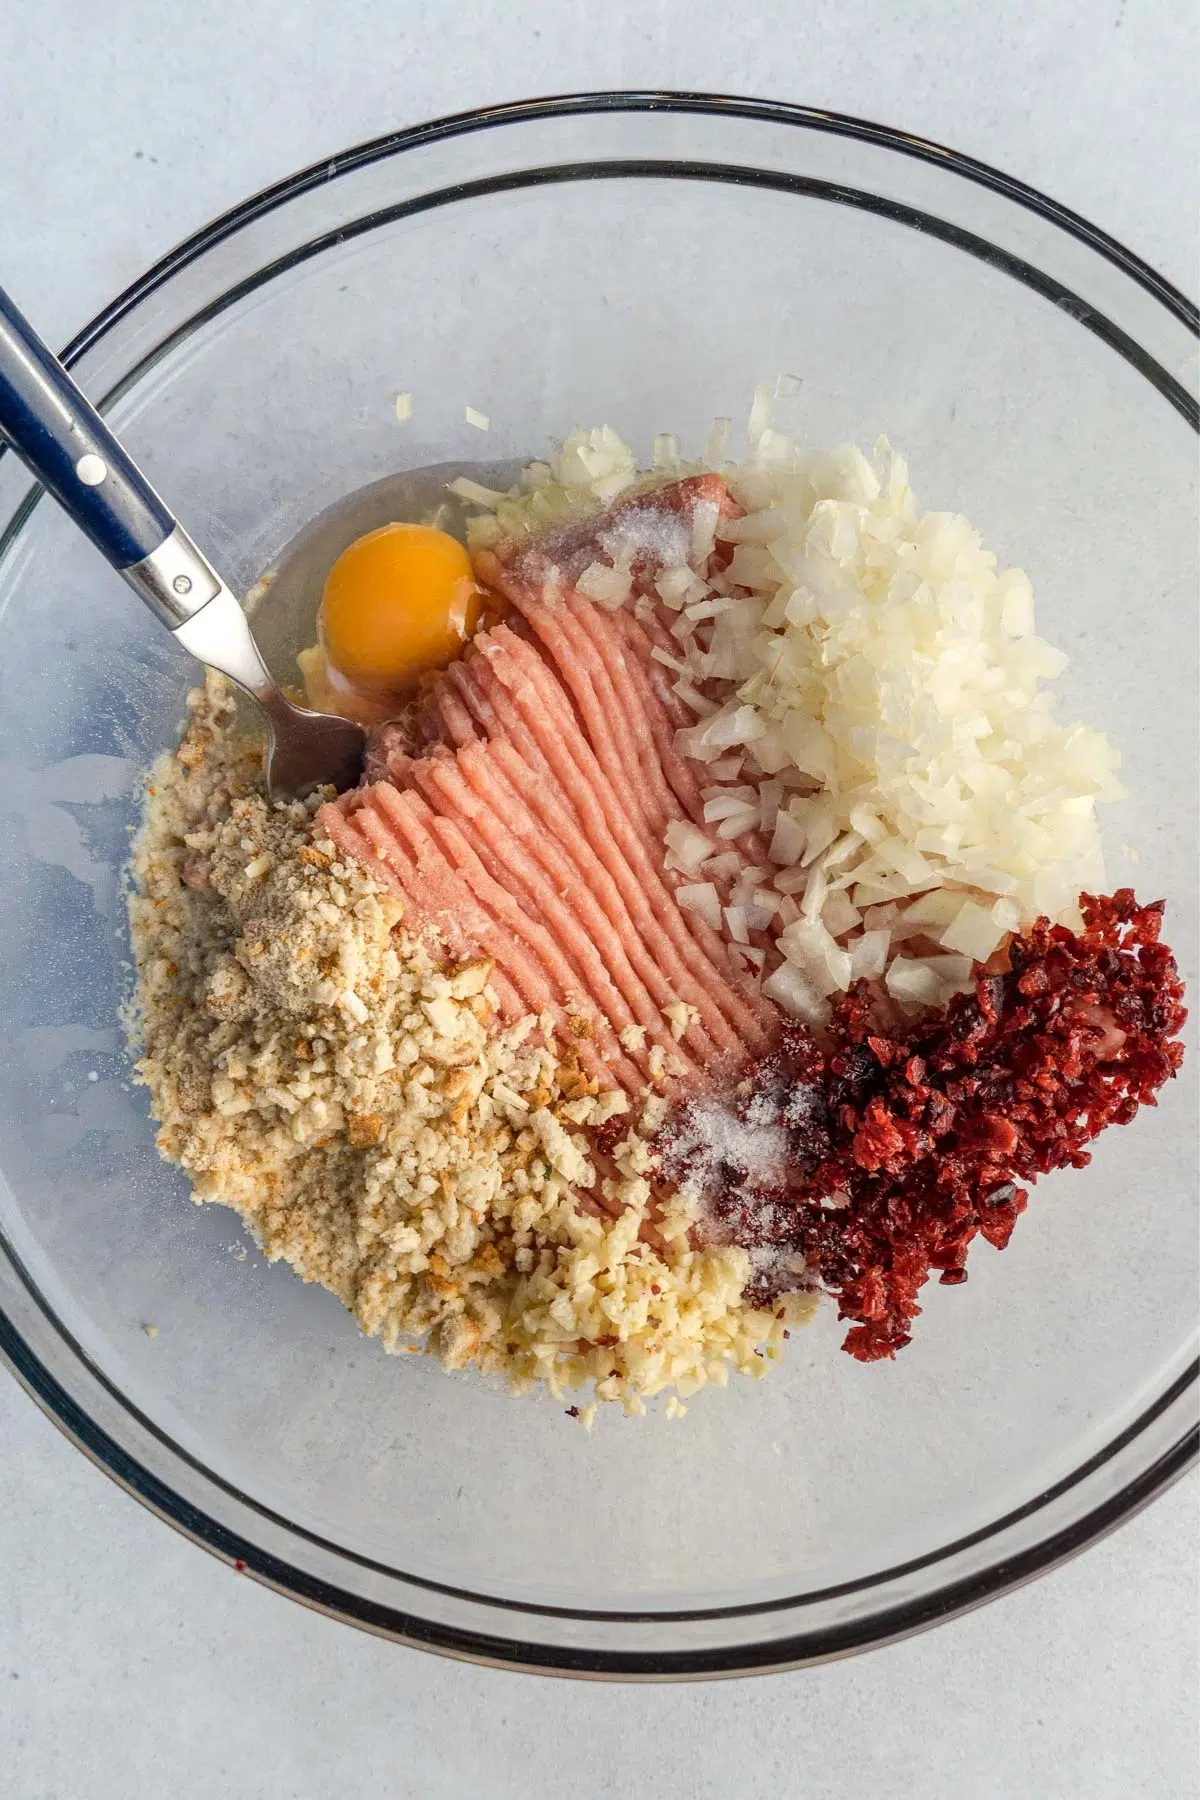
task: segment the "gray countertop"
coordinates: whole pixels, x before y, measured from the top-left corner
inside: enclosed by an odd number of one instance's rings
[[[547,1682],[443,1662],[361,1636],[239,1579],[138,1508],[59,1436],[14,1384],[0,1379],[0,1753],[3,1791],[23,1800],[109,1800],[175,1791],[189,1800],[357,1800],[362,1797],[600,1800],[671,1794],[739,1800],[872,1795],[878,1800],[1184,1800],[1197,1794],[1197,1486],[1194,1476],[1083,1558],[978,1613],[887,1651],[791,1676],[668,1689]],[[1037,8],[956,0],[822,0],[739,9],[703,0],[619,0],[604,10],[577,0],[427,0],[419,8],[368,0],[195,1],[185,9],[144,0],[45,0],[0,52],[2,280],[56,344],[170,245],[249,192],[324,154],[405,123],[487,102],[586,87],[678,87],[762,94],[848,111],[942,140],[1024,178],[1094,220],[1193,294],[1197,286],[1195,70],[1200,64],[1200,14],[1175,0],[1042,0]]]

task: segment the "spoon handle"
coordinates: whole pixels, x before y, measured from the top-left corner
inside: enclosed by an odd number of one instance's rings
[[[0,435],[10,440],[12,447],[110,563],[171,630],[181,626],[220,592],[222,583],[102,418],[8,295],[0,287]]]
[[[123,570],[153,553],[175,529],[175,519],[93,407],[6,293],[0,288],[0,429],[21,457],[117,570]]]
[[[310,713],[293,705],[281,692],[261,656],[242,606],[174,517],[104,421],[6,293],[0,287],[0,433],[109,562],[192,656],[229,676],[258,701],[266,713],[268,726],[267,776],[272,794],[295,793],[332,779],[343,787],[353,784],[360,772],[365,733],[350,721]]]

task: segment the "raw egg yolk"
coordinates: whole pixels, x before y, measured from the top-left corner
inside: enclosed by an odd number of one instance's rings
[[[348,547],[333,566],[326,581],[320,611],[320,640],[330,666],[352,688],[369,695],[400,694],[414,686],[421,676],[453,661],[474,631],[482,603],[467,552],[457,540],[433,526],[395,522],[362,536]]]

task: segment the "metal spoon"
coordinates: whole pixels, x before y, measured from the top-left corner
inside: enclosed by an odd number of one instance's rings
[[[361,770],[367,734],[359,724],[296,706],[283,695],[264,662],[239,601],[176,520],[93,407],[7,295],[0,288],[0,433],[186,651],[229,677],[258,703],[266,718],[265,772],[272,797],[291,797],[328,782],[340,791],[356,784]]]

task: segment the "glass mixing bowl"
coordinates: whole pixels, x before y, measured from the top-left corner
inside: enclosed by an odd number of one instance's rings
[[[402,1641],[524,1668],[627,1676],[713,1675],[802,1663],[888,1640],[989,1598],[1079,1548],[1160,1490],[1195,1449],[1195,1062],[1133,1129],[1106,1135],[1089,1170],[1042,1182],[1004,1257],[978,1245],[965,1289],[929,1288],[913,1344],[894,1363],[862,1367],[841,1353],[832,1307],[794,1341],[767,1381],[700,1394],[684,1422],[604,1416],[589,1436],[550,1401],[521,1401],[367,1342],[331,1297],[262,1262],[228,1211],[190,1207],[185,1180],[160,1162],[116,1018],[130,972],[120,886],[142,768],[174,736],[195,671],[9,455],[0,456],[0,806],[0,1126],[3,1347],[19,1378],[80,1446],[146,1504],[228,1562],[309,1604]],[[340,495],[404,467],[535,455],[574,423],[612,422],[645,454],[661,429],[701,446],[713,415],[745,417],[756,381],[799,376],[781,422],[816,446],[888,435],[907,452],[925,505],[965,511],[1000,554],[1032,573],[1045,633],[1071,653],[1062,709],[1104,727],[1123,749],[1131,798],[1107,817],[1112,880],[1170,900],[1168,936],[1195,974],[1195,313],[1163,280],[1095,228],[996,172],[917,139],[821,112],[741,100],[646,94],[573,97],[473,113],[365,145],[262,193],[166,258],[80,335],[67,359],[227,577],[248,585],[300,526]]]

